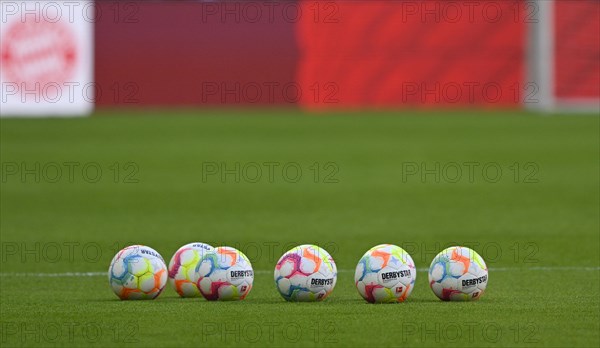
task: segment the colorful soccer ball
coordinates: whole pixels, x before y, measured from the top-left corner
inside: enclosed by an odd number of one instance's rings
[[[177,293],[182,297],[202,297],[202,296],[197,286],[192,280],[194,276],[195,268],[198,263],[203,256],[207,252],[213,251],[213,247],[207,244],[198,242],[196,243],[190,243],[179,248],[170,260],[168,268],[169,281]]]
[[[334,260],[327,251],[315,245],[301,245],[290,250],[283,255],[277,263],[274,273],[274,277],[277,288],[279,292],[285,300],[305,302],[310,301],[323,301],[333,290],[337,280],[337,269]]]
[[[234,248],[223,246],[204,253],[203,257],[200,259],[195,268],[193,279],[201,293],[208,301],[221,300],[225,301],[232,300],[243,300],[248,294],[252,287],[254,276],[252,265],[247,257],[240,251]]]
[[[416,269],[413,261],[410,255],[403,249],[395,245],[387,244],[382,244],[369,249],[362,257],[359,261],[355,273],[355,284],[361,296],[367,301],[371,303],[385,303],[402,302],[409,296],[413,289],[416,277]]]
[[[123,300],[154,299],[161,293],[165,286],[167,281],[167,268],[161,255],[153,249],[149,247],[141,245],[133,245],[125,248],[118,252],[111,262],[108,273],[109,282],[116,295]]]
[[[456,246],[445,249],[436,256],[432,262],[429,271],[429,280],[430,286],[437,297],[445,301],[463,301],[476,300],[482,296],[486,288],[488,280],[488,269],[482,257],[470,248]]]

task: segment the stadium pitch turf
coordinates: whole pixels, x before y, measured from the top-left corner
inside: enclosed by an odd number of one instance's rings
[[[541,116],[515,112],[408,112],[396,118],[391,112],[365,115],[305,115],[288,111],[236,111],[202,111],[158,111],[147,113],[114,110],[86,119],[0,120],[2,179],[0,206],[1,251],[0,304],[2,346],[242,346],[254,344],[262,346],[599,346],[600,326],[599,203],[599,117],[572,115]],[[232,303],[179,298],[170,286],[154,301],[119,301],[109,288],[106,272],[115,251],[129,244],[145,244],[158,250],[167,261],[181,245],[194,241],[237,247],[248,255],[256,272],[254,286],[246,300]],[[338,282],[331,296],[323,303],[286,303],[275,290],[272,273],[276,261],[287,248],[306,243],[320,244],[332,254],[339,268]],[[399,244],[411,254],[419,271],[414,291],[405,303],[390,305],[368,305],[357,293],[353,281],[355,264],[366,250],[379,243]],[[428,286],[427,269],[436,253],[453,244],[469,245],[483,256],[489,268],[489,282],[485,295],[477,302],[449,303],[438,300]]]

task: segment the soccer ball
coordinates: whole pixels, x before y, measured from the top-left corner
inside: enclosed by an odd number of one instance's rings
[[[207,244],[197,242],[187,244],[178,249],[171,259],[168,268],[169,281],[177,293],[182,297],[202,297],[202,296],[196,284],[192,281],[196,266],[205,253],[213,250],[214,248]]]
[[[108,275],[110,285],[117,296],[123,300],[152,299],[156,298],[162,291],[166,285],[167,277],[167,269],[164,261],[161,255],[153,249],[149,247],[141,245],[133,245],[125,248],[118,252],[112,260],[109,268]]]
[[[243,300],[248,294],[252,287],[254,276],[252,265],[247,257],[240,251],[231,247],[222,246],[209,251],[205,252],[197,264],[194,271],[193,280],[204,297],[208,300],[222,300],[226,301],[231,300]]]
[[[445,301],[463,301],[476,300],[482,296],[487,285],[488,277],[488,271],[485,263],[481,256],[471,249],[464,247],[454,246],[444,250],[437,255],[432,262],[429,271],[429,280],[430,286],[437,297]]]
[[[323,301],[333,290],[337,280],[337,269],[334,260],[327,251],[315,245],[302,245],[294,248],[285,253],[279,260],[276,265],[274,273],[274,279],[279,292],[285,300],[302,302],[313,301]]]
[[[416,277],[416,269],[413,261],[410,255],[403,249],[395,245],[387,244],[382,244],[369,249],[362,257],[359,261],[355,271],[355,284],[361,296],[367,301],[371,303],[385,303],[402,302],[409,296],[413,289]]]

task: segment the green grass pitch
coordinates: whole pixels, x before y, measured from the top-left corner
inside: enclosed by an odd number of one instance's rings
[[[0,336],[2,347],[19,346],[301,346],[598,346],[600,329],[599,206],[599,117],[575,115],[542,116],[516,112],[424,112],[302,115],[294,111],[175,111],[135,112],[114,110],[87,119],[1,120],[1,218]],[[237,247],[249,256],[256,272],[254,287],[245,301],[233,303],[212,303],[198,299],[180,299],[169,285],[155,301],[120,301],[110,290],[105,272],[116,250],[130,244],[145,244],[158,250],[167,261],[179,246],[194,241]],[[419,270],[415,290],[404,304],[371,305],[362,300],[353,284],[354,267],[364,251],[379,243],[396,243],[410,252]],[[279,256],[293,245],[315,243],[331,251],[339,270],[337,287],[324,303],[286,303],[276,291],[271,273]],[[436,253],[453,244],[471,246],[482,255],[490,268],[488,289],[480,302],[446,303],[438,300],[428,287],[426,270]]]

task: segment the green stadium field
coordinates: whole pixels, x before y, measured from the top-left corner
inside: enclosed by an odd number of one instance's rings
[[[598,346],[600,342],[600,266],[599,117],[572,115],[544,116],[513,111],[467,112],[396,112],[306,115],[290,110],[169,111],[137,112],[110,110],[85,119],[0,120],[2,176],[0,208],[1,250],[1,346],[14,346],[374,346]],[[109,287],[106,272],[114,253],[128,244],[144,244],[155,248],[168,261],[180,245],[195,241],[237,247],[248,255],[256,273],[252,291],[244,301],[231,303],[179,298],[170,286],[154,301],[119,301]],[[367,249],[383,242],[403,246],[412,256],[419,271],[413,293],[404,304],[368,305],[359,295],[352,280],[357,261]],[[331,252],[339,271],[336,289],[323,303],[286,303],[277,292],[273,280],[273,267],[282,253],[294,245],[316,243]],[[475,303],[440,302],[428,287],[427,269],[436,253],[455,243],[472,247],[488,262],[490,280],[484,297]]]

